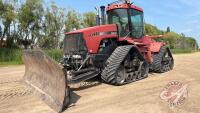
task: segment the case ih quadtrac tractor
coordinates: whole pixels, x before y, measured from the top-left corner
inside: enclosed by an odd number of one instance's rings
[[[69,84],[73,84],[88,80],[98,76],[106,83],[118,86],[134,82],[148,77],[149,71],[161,73],[169,71],[173,69],[174,61],[169,48],[162,42],[156,42],[154,38],[160,38],[163,36],[146,36],[144,29],[144,17],[142,9],[134,5],[127,0],[121,0],[110,4],[106,8],[102,5],[101,9],[101,16],[97,15],[97,26],[77,30],[67,33],[64,42],[64,57],[60,64],[58,64],[46,55],[41,50],[33,50],[25,51],[23,57],[25,64],[25,73],[24,80],[27,85],[31,87],[35,94],[39,96],[43,100],[52,108],[59,113],[68,106],[70,102],[70,90]]]

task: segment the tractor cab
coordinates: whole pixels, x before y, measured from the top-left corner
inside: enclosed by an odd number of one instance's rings
[[[120,1],[109,4],[106,10],[107,10],[107,20],[108,24],[117,24],[119,33],[119,37],[129,37],[138,39],[143,37],[144,35],[144,27],[143,10],[140,8],[136,6],[129,2],[129,1],[126,0],[122,2]]]

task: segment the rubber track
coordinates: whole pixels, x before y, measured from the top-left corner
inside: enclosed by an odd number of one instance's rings
[[[111,55],[106,62],[106,66],[103,70],[101,74],[101,78],[107,83],[114,84],[112,85],[117,85],[115,79],[115,74],[117,70],[127,55],[132,48],[134,46],[130,45],[127,45],[129,46],[121,46],[115,49],[113,53]]]
[[[154,55],[153,59],[154,59],[153,64],[152,68],[153,66],[153,71],[159,73],[161,73],[166,72],[170,70],[170,67],[168,66],[164,66],[163,68],[161,64],[162,58],[164,54],[167,50],[165,46],[161,47],[161,48],[158,54]]]

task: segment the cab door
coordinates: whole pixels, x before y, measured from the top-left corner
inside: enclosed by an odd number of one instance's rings
[[[131,34],[132,36],[131,37],[135,38],[139,39],[137,38],[142,38],[144,35],[144,27],[143,16],[143,12],[132,9],[130,12],[131,20],[131,26],[132,30],[131,28]]]

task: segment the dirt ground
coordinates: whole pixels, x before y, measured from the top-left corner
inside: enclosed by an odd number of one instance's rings
[[[174,70],[167,73],[161,74],[150,74],[149,78],[133,83],[123,86],[118,87],[109,85],[102,83],[96,85],[92,87],[80,90],[73,91],[74,93],[74,101],[75,105],[67,109],[64,113],[200,113],[200,53],[193,53],[195,54],[175,55],[175,66]],[[7,67],[0,67],[0,113],[54,113],[54,111],[32,94],[26,87],[21,84],[21,80],[23,76],[24,72],[24,66],[11,66]],[[161,100],[159,96],[166,84],[174,80],[178,80],[188,84],[188,97],[183,105],[175,108],[170,108],[168,104],[165,101]]]

